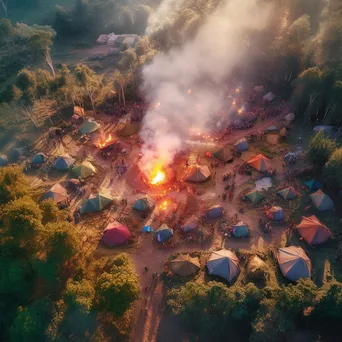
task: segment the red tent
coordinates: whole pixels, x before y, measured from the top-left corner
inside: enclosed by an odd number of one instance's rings
[[[126,226],[120,223],[115,221],[116,222],[109,223],[107,227],[105,228],[102,240],[103,243],[109,246],[115,246],[120,245],[126,242],[129,238],[131,234]]]
[[[250,159],[247,163],[254,168],[260,172],[265,172],[268,168],[269,170],[270,166],[269,159],[264,156],[263,154],[260,154]]]
[[[332,235],[331,231],[323,224],[318,220],[316,216],[313,215],[309,217],[302,217],[301,223],[296,227],[299,233],[308,244],[313,245],[317,245],[326,242]]]

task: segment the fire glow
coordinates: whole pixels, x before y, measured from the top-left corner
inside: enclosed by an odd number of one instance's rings
[[[160,209],[165,210],[166,210],[168,205],[168,201],[166,199],[165,202],[164,200],[162,204],[160,204]]]
[[[107,147],[106,146],[110,145],[110,144],[112,141],[113,140],[111,134],[109,134],[109,135],[105,140],[101,140],[101,141],[100,143],[99,141],[98,148],[102,149],[101,148]]]
[[[160,169],[157,169],[156,171],[152,173],[152,178],[150,182],[153,185],[157,185],[163,183],[165,181],[166,177],[165,173]]]

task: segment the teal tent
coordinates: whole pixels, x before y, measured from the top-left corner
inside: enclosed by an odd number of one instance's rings
[[[6,155],[0,154],[0,167],[6,166],[8,163],[8,159]]]
[[[80,213],[83,214],[83,213],[98,212],[105,208],[108,205],[113,202],[113,197],[109,194],[101,192],[96,195],[91,196],[86,200],[83,203],[80,208]]]
[[[22,147],[18,148],[14,148],[9,152],[8,157],[10,159],[14,161],[15,161],[21,157],[26,156],[28,152],[28,148],[26,147]]]
[[[253,204],[258,204],[264,197],[259,191],[255,190],[253,190],[245,195],[246,198],[250,200]]]
[[[170,228],[165,224],[163,224],[155,233],[156,240],[163,243],[164,242],[171,238],[173,235],[173,230]]]
[[[293,187],[289,187],[289,188],[284,189],[276,193],[279,194],[285,200],[292,200],[299,196],[299,194]]]
[[[34,165],[39,165],[44,164],[47,160],[48,158],[44,153],[40,152],[41,153],[37,153],[32,159],[31,163]]]
[[[95,167],[88,161],[85,161],[81,164],[72,168],[72,173],[78,177],[85,178],[92,176],[97,172]]]
[[[54,169],[58,170],[59,171],[65,171],[72,167],[75,162],[75,159],[68,155],[63,155],[65,156],[61,156],[56,159],[53,165]]]
[[[233,153],[230,147],[229,146],[225,146],[213,153],[213,156],[220,160],[224,162],[227,162],[233,160]]]
[[[311,191],[309,192],[313,192],[317,190],[322,188],[322,186],[320,182],[319,182],[315,179],[311,179],[311,180],[304,183],[308,188]]]
[[[240,274],[239,260],[235,254],[235,253],[229,250],[219,250],[221,251],[216,251],[211,254],[210,258],[207,262],[207,267],[210,275],[215,275],[225,279],[230,283]]]
[[[333,209],[334,205],[334,204],[330,197],[323,192],[323,191],[319,189],[315,192],[311,194],[310,193],[310,198],[315,206],[319,211],[327,211]]]
[[[133,209],[137,210],[138,211],[145,212],[151,210],[154,206],[155,205],[154,201],[150,198],[146,196],[146,197],[141,198],[136,200],[135,204],[133,205]]]
[[[88,121],[84,123],[83,123],[78,131],[82,134],[88,134],[94,132],[99,129],[101,125],[95,121]]]
[[[242,221],[241,221],[236,224],[232,226],[232,235],[236,238],[249,237],[249,231],[247,225]]]

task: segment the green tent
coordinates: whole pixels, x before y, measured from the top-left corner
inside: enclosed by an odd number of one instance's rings
[[[232,226],[232,235],[236,238],[248,237],[249,235],[249,231],[247,225],[242,221],[241,221],[237,223],[238,224]]]
[[[246,198],[250,200],[253,204],[258,204],[264,197],[259,191],[255,190],[253,190],[245,195]]]
[[[78,131],[82,134],[88,134],[94,132],[99,129],[101,125],[95,121],[88,121],[84,123],[83,123]]]
[[[150,198],[148,197],[144,197],[139,199],[138,199],[133,206],[133,209],[143,212],[151,210],[155,204],[154,205],[154,201]]]
[[[292,200],[299,196],[299,194],[293,187],[289,187],[289,188],[284,189],[276,193],[279,194],[285,200]]]
[[[319,182],[315,179],[311,179],[311,180],[304,183],[309,189],[310,193],[311,192],[315,191],[321,188],[322,186],[320,182]]]
[[[44,164],[46,162],[48,158],[44,153],[40,152],[41,153],[38,153],[33,157],[31,162],[33,165],[37,165]]]
[[[227,146],[224,147],[213,153],[213,156],[220,160],[224,162],[227,162],[233,160],[233,153],[231,149]]]
[[[72,169],[73,175],[74,173],[77,177],[86,178],[95,174],[96,173],[96,169],[90,162],[86,161],[85,161],[81,164],[77,166],[76,166]]]
[[[80,213],[83,214],[83,213],[98,212],[105,208],[108,205],[113,202],[113,198],[110,194],[101,192],[96,195],[90,196],[88,199],[84,201],[80,208]]]
[[[334,205],[334,204],[330,197],[323,192],[323,191],[319,189],[315,192],[309,195],[312,201],[316,208],[320,211],[327,211],[333,209]]]

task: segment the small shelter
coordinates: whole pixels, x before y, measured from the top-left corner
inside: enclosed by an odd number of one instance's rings
[[[255,190],[253,190],[245,195],[245,197],[249,200],[254,204],[258,204],[264,197],[259,191]]]
[[[314,178],[304,183],[308,188],[310,192],[313,192],[319,190],[317,189],[321,189],[322,186],[323,185]]]
[[[147,225],[143,227],[142,231],[146,233],[149,233],[154,231],[152,227],[151,226],[147,226]]]
[[[73,179],[69,179],[68,183],[68,187],[72,190],[74,191],[78,189],[80,187],[81,183],[79,179],[71,178]]]
[[[309,217],[302,217],[302,221],[300,223],[296,228],[298,232],[305,241],[310,245],[317,245],[321,244],[325,242],[332,237],[332,233],[324,224],[320,222],[316,216],[313,215]]]
[[[83,178],[86,178],[92,176],[97,172],[95,167],[88,161],[83,161],[81,164],[72,168],[72,172],[75,176]]]
[[[40,152],[36,154],[32,159],[31,163],[34,165],[39,165],[44,164],[47,160],[48,159],[47,155],[41,152]]]
[[[211,173],[208,166],[206,165],[202,166],[194,166],[190,167],[187,173],[186,172],[185,180],[189,182],[198,183],[205,182],[210,177]]]
[[[99,193],[95,195],[91,195],[88,199],[84,201],[80,208],[80,212],[81,214],[93,212],[98,212],[105,208],[108,205],[113,202],[113,197],[109,194],[103,192],[99,192]]]
[[[200,269],[200,265],[198,257],[192,258],[188,253],[186,254],[181,254],[176,258],[170,261],[170,268],[172,272],[173,273],[180,276],[186,277],[194,274]]]
[[[186,232],[190,232],[194,230],[198,227],[198,222],[199,218],[194,215],[192,215],[185,223],[182,227],[183,232],[188,233]]]
[[[59,171],[65,171],[72,167],[74,165],[75,161],[75,159],[68,155],[64,155],[59,157],[54,161],[53,168]]]
[[[276,97],[274,93],[270,92],[268,93],[267,94],[263,96],[263,100],[270,102],[272,102],[275,98]]]
[[[249,165],[255,169],[260,172],[265,172],[268,168],[269,170],[270,166],[269,159],[264,156],[263,154],[260,154],[252,158],[247,162],[248,164]]]
[[[173,230],[170,228],[165,224],[162,224],[155,233],[156,240],[159,242],[163,243],[165,242],[173,236]]]
[[[242,152],[248,150],[248,141],[247,143],[246,139],[242,139],[238,141],[235,144],[236,149],[238,152]]]
[[[292,200],[299,196],[299,194],[293,187],[290,187],[286,188],[277,192],[284,200]]]
[[[131,235],[131,234],[126,225],[120,223],[116,221],[115,222],[109,223],[105,229],[103,233],[103,236],[101,240],[103,243],[109,246],[116,246],[124,244],[128,240]]]
[[[267,133],[268,132],[277,132],[279,129],[277,126],[273,125],[266,128]]]
[[[289,247],[281,248],[278,249],[278,253],[277,257],[280,269],[284,277],[291,281],[295,282],[302,278],[311,278],[311,261],[302,248],[293,246]]]
[[[211,254],[210,258],[207,262],[207,267],[210,275],[215,275],[225,279],[230,283],[240,274],[239,260],[235,254],[235,253],[229,250],[219,250],[221,251],[216,251]]]
[[[295,164],[297,160],[297,157],[295,153],[290,152],[288,153],[284,156],[284,161],[287,163],[291,164]]]
[[[6,155],[0,154],[0,167],[2,167],[8,165],[8,159]]]
[[[212,219],[219,218],[223,216],[223,208],[220,206],[213,206],[206,211],[205,216],[210,219]]]
[[[59,184],[56,184],[52,186],[49,191],[48,191],[41,197],[41,201],[47,200],[48,199],[52,199],[58,204],[67,203],[69,199],[69,197],[67,191],[64,187]]]
[[[96,41],[99,44],[106,44],[109,38],[109,36],[105,34],[101,34],[103,35],[100,35]]]
[[[284,212],[282,208],[278,206],[273,206],[273,207],[267,210],[266,211],[266,216],[270,219],[274,221],[282,221],[284,218]]]
[[[10,151],[8,155],[8,159],[15,161],[22,157],[26,156],[28,153],[28,148],[26,147],[22,147],[18,148],[14,148],[11,150]]]
[[[248,237],[250,236],[249,230],[246,224],[242,221],[241,221],[236,224],[232,226],[232,233],[233,237],[237,238]]]
[[[233,153],[230,147],[226,146],[225,146],[213,153],[213,156],[220,160],[224,162],[228,162],[233,160]]]
[[[309,195],[309,196],[316,208],[320,211],[328,211],[334,208],[334,204],[330,197],[324,193],[321,189],[320,189],[315,192]]]
[[[291,122],[295,119],[295,115],[294,113],[291,113],[287,114],[284,118],[286,121]]]
[[[136,200],[136,201],[133,206],[133,210],[134,209],[141,212],[145,212],[151,210],[155,205],[154,201],[149,197],[148,196],[141,198]]]
[[[95,121],[92,121],[90,120],[82,124],[80,128],[79,127],[79,132],[82,134],[89,134],[94,132],[99,129],[101,125]]]

